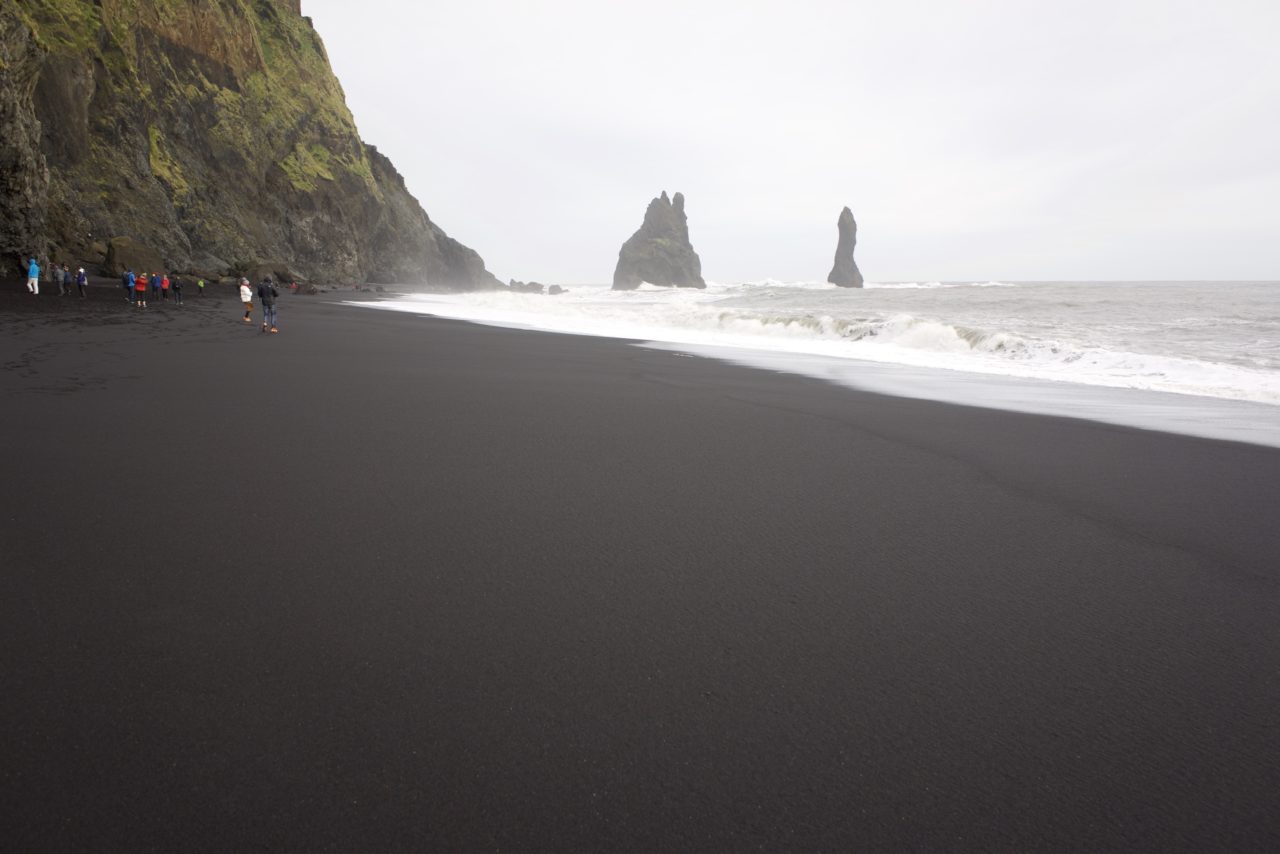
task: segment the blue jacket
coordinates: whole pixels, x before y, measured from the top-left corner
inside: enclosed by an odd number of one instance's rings
[[[28,274],[29,278],[38,278],[40,274],[40,268],[34,259],[31,259],[30,262]]]
[[[136,285],[136,275],[129,271],[126,275],[129,288],[132,290]]]

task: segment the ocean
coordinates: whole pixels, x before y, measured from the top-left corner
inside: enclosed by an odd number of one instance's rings
[[[607,285],[572,286],[555,296],[489,292],[460,294],[406,293],[369,306],[513,327],[628,339],[687,355],[722,359],[760,368],[802,374],[866,390],[984,407],[1048,414],[1280,447],[1280,282],[998,282],[868,283],[864,289],[840,289],[823,283],[764,281],[743,283],[710,283],[705,290],[646,287],[633,291],[611,291]]]

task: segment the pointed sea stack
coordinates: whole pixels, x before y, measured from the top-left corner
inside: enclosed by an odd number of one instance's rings
[[[705,288],[705,282],[702,277],[700,259],[690,244],[683,195],[677,191],[671,200],[664,191],[659,198],[653,199],[649,205],[641,228],[622,246],[612,285],[613,290],[628,290],[638,288],[642,282],[666,286]]]
[[[856,244],[857,226],[850,209],[845,206],[838,219],[838,227],[839,235],[833,268],[828,277],[828,282],[841,287],[862,288],[864,280],[853,257]]]

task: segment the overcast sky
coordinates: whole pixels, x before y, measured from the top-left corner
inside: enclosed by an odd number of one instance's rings
[[[850,205],[859,224],[858,263],[870,281],[1067,279],[1280,278],[1280,2],[1265,0],[1040,3],[1035,0],[849,0],[573,0],[437,2],[302,0],[326,45],[363,137],[391,157],[434,222],[481,254],[498,277],[566,283],[610,282],[620,246],[638,228],[648,201],[663,190],[684,192],[692,241],[710,281],[823,280],[831,267],[839,209]]]

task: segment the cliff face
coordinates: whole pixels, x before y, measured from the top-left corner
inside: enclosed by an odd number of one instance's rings
[[[612,286],[613,290],[626,290],[638,288],[643,281],[656,285],[704,288],[700,260],[690,243],[683,195],[677,192],[670,200],[664,190],[661,196],[652,200],[648,206],[642,226],[621,248]]]
[[[265,263],[290,268],[301,277],[333,282],[429,282],[467,288],[498,286],[476,253],[448,237],[421,209],[388,159],[361,141],[320,39],[295,0],[0,0],[0,168],[0,254],[6,266],[33,252],[105,265],[111,239],[125,237],[161,256],[169,268],[214,274]]]

